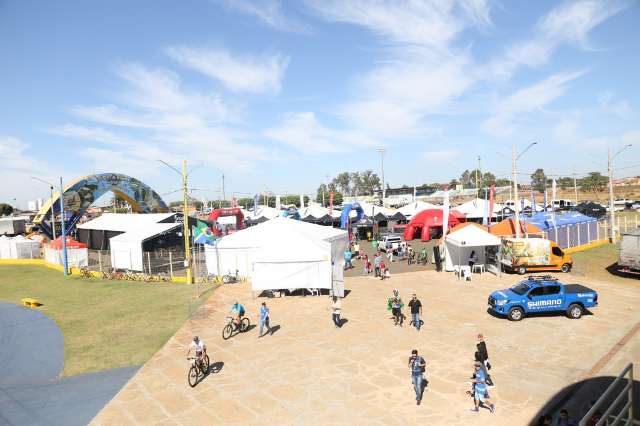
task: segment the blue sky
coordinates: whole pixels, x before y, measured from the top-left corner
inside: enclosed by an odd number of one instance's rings
[[[66,181],[90,173],[119,172],[138,177],[162,194],[179,188],[178,177],[155,160],[160,159],[178,165],[183,158],[203,166],[191,175],[191,186],[204,190],[193,194],[215,200],[222,172],[226,175],[226,192],[254,193],[264,191],[314,194],[319,183],[340,172],[379,168],[378,147],[385,147],[385,178],[393,186],[449,181],[482,158],[483,168],[503,176],[511,170],[508,155],[514,142],[520,149],[532,141],[540,142],[518,164],[523,173],[542,166],[550,175],[606,169],[606,149],[635,144],[616,160],[618,176],[639,175],[640,151],[640,1],[516,2],[473,0],[426,2],[413,1],[309,0],[299,1],[153,0],[71,1],[49,2],[0,0],[0,55],[3,73],[0,82],[0,201],[16,201],[21,204],[49,192],[45,186],[30,179],[33,174],[50,180],[62,175]]]

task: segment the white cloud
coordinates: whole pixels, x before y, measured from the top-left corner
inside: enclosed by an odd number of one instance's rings
[[[539,67],[546,64],[557,49],[566,44],[576,45],[584,49],[588,48],[588,35],[591,30],[624,9],[627,5],[616,1],[585,0],[581,1],[565,2],[553,9],[540,19],[531,38],[516,42],[507,47],[503,55],[496,60],[488,64],[485,68],[488,77],[494,76],[504,78],[509,78],[519,66]]]
[[[166,52],[170,57],[185,67],[193,69],[221,82],[229,90],[240,92],[259,93],[276,93],[280,91],[282,81],[290,58],[279,54],[256,56],[235,56],[223,49],[180,47],[169,47]]]
[[[347,151],[354,145],[365,145],[370,146],[374,143],[365,136],[354,131],[341,131],[327,128],[320,123],[313,112],[301,112],[287,114],[279,126],[270,128],[264,131],[264,135],[268,138],[285,144],[305,153],[331,153]]]
[[[217,0],[217,2],[222,4],[229,9],[241,13],[255,17],[263,24],[271,28],[281,31],[286,31],[301,32],[305,33],[310,32],[309,26],[291,17],[285,15],[282,9],[282,2],[279,0],[261,0],[257,2],[248,0]]]
[[[552,137],[555,142],[561,144],[575,144],[579,139],[579,133],[580,123],[578,119],[573,117],[567,117],[558,122],[553,129],[552,133]]]
[[[616,99],[615,95],[610,91],[603,91],[598,97],[598,102],[601,108],[605,113],[612,114],[622,119],[629,119],[633,117],[635,111],[631,105],[627,100],[620,100]]]
[[[455,149],[446,149],[444,150],[427,151],[423,153],[423,157],[429,161],[438,162],[445,162],[460,158],[461,154],[459,150]]]
[[[92,141],[115,145],[123,145],[127,146],[131,145],[133,141],[128,138],[115,135],[111,132],[99,127],[86,127],[73,124],[65,124],[65,125],[52,128],[47,131],[49,133],[68,138],[88,141]]]
[[[640,130],[630,130],[618,135],[598,137],[586,138],[583,142],[582,146],[599,150],[603,153],[605,149],[610,148],[613,155],[617,150],[622,148],[626,145],[631,144],[634,146],[628,150],[630,151],[625,151],[626,155],[622,154],[618,159],[623,160],[630,157],[628,156],[633,154],[632,148],[633,149],[637,150],[640,145]]]
[[[483,123],[483,128],[488,132],[494,135],[501,136],[510,135],[513,131],[513,122],[522,114],[542,111],[546,105],[564,94],[567,88],[567,84],[584,74],[585,70],[575,72],[559,73],[551,76],[539,82],[516,91],[506,98],[499,100],[494,108],[496,113]]]

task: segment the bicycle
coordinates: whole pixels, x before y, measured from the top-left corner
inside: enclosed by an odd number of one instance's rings
[[[89,267],[81,267],[80,270],[80,275],[84,278],[90,278],[93,276],[88,268]]]
[[[233,276],[230,272],[222,277],[222,282],[225,284],[230,284],[239,282],[239,270],[236,269],[235,273]]]
[[[201,374],[202,377],[206,376],[209,370],[210,361],[208,355],[204,355],[204,357],[189,357],[186,359],[191,361],[191,365],[189,369],[188,376],[188,382],[191,387],[195,387],[199,380]]]
[[[222,336],[224,340],[228,339],[232,336],[234,332],[243,333],[248,331],[250,324],[250,320],[246,317],[242,318],[239,327],[234,323],[234,317],[227,316],[228,323],[224,327],[222,332]]]

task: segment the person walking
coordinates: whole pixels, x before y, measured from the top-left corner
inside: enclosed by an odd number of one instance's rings
[[[380,268],[382,260],[382,257],[380,252],[378,251],[374,259],[374,265],[375,277],[379,277],[380,275]]]
[[[421,323],[420,317],[422,314],[422,305],[420,301],[414,293],[411,300],[408,304],[410,308],[412,317],[412,322],[417,331],[420,331]]]
[[[368,275],[370,271],[369,268],[370,268],[370,264],[367,253],[365,254],[363,258],[363,274],[361,275]]]
[[[258,338],[263,337],[263,330],[266,325],[267,331],[271,336],[274,333],[269,323],[270,318],[269,315],[269,308],[267,307],[265,302],[262,302],[260,310],[260,319],[259,334]]]
[[[491,365],[489,362],[489,358],[487,349],[483,334],[478,334],[477,338],[478,342],[476,346],[477,347],[477,351],[479,355],[479,360],[482,364],[486,372],[487,371],[491,369]],[[487,372],[486,377],[486,384],[491,387],[495,386],[490,376]]]
[[[393,246],[391,242],[387,242],[386,246],[386,250],[387,256],[389,262],[393,262]]]
[[[485,378],[481,368],[480,363],[476,363],[475,368],[475,377],[472,382],[474,389],[474,407],[471,411],[475,412],[479,412],[480,405],[488,405],[490,411],[493,413],[495,409],[495,404],[491,403],[487,390],[487,386],[485,382]]]
[[[391,304],[392,308],[392,312],[394,320],[394,325],[398,325],[403,326],[403,322],[402,307],[404,306],[402,300],[399,295],[393,297],[393,299]]]
[[[348,248],[344,253],[344,258],[345,262],[344,269],[347,270],[353,268],[353,266],[351,262],[352,256],[352,254],[350,250]]]
[[[473,272],[473,267],[477,261],[477,256],[475,252],[475,250],[472,250],[469,256],[468,263],[469,269],[470,267],[470,272]]]
[[[416,405],[420,405],[422,397],[424,379],[423,375],[425,371],[426,367],[426,363],[423,357],[419,356],[417,350],[413,348],[411,356],[407,364],[411,371],[412,382],[416,396]]]
[[[384,280],[385,276],[386,265],[385,264],[384,260],[381,260],[380,265],[380,272],[379,270],[381,280]]]
[[[361,258],[360,253],[360,246],[358,242],[355,242],[353,246],[353,253],[355,257],[355,258],[359,260]]]
[[[341,326],[341,302],[339,298],[335,296],[333,296],[331,310],[332,308],[332,319],[336,328],[340,328]]]
[[[423,263],[421,264],[426,265],[428,262],[428,256],[427,252],[426,247],[423,247],[420,252],[418,263]]]

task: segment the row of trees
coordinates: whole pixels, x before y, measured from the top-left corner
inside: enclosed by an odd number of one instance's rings
[[[609,182],[608,177],[603,175],[599,172],[590,172],[587,176],[577,179],[576,180],[575,184],[583,190],[596,192],[605,189]],[[553,180],[554,179],[546,176],[543,169],[537,169],[531,176],[531,183],[535,191],[543,193],[545,189],[551,187]],[[574,177],[561,177],[556,179],[556,186],[562,189],[567,189],[574,186]]]
[[[14,210],[12,206],[8,204],[4,203],[0,203],[0,216],[5,216],[10,215],[12,214]]]
[[[296,207],[300,207],[300,195],[291,194],[293,195],[280,196],[280,201],[281,205],[295,205]],[[252,209],[254,206],[254,197],[237,198],[237,206]],[[227,208],[231,207],[232,202],[229,200],[216,200],[207,203],[207,207],[220,208],[218,207]],[[271,207],[276,207],[276,197],[259,195],[258,200],[258,205],[264,205],[266,200],[267,205]],[[189,201],[190,206],[195,206],[196,210],[203,210],[203,203],[201,200],[191,199]],[[169,203],[169,207],[176,208],[182,208],[183,204],[182,201],[174,201]],[[305,195],[304,198],[305,206],[309,201],[309,197]]]
[[[476,186],[480,188],[487,187],[494,185],[499,187],[504,186],[508,186],[511,182],[507,179],[502,178],[498,179],[493,173],[487,171],[483,172],[478,169],[465,170],[458,179],[452,179],[449,184],[453,189],[457,185],[461,185],[465,188],[475,188]]]
[[[334,194],[333,204],[341,204],[344,195],[352,196],[361,195],[373,195],[375,191],[381,189],[381,181],[377,174],[370,169],[359,172],[342,172],[332,179],[328,184],[322,183],[318,188],[316,196],[316,202],[328,205],[330,193]]]

